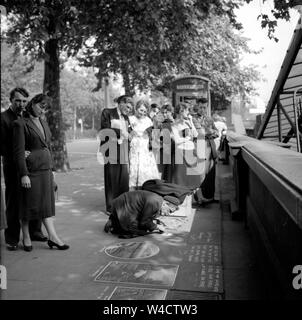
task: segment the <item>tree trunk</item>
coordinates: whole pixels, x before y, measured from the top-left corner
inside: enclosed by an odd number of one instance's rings
[[[92,118],[92,130],[95,130],[95,116],[93,111]]]
[[[47,119],[52,135],[52,150],[55,170],[61,171],[65,171],[70,169],[67,152],[65,137],[65,133],[63,127],[63,123],[61,107],[60,100],[60,75],[59,54],[58,43],[57,39],[49,39],[45,45],[45,60],[44,81],[43,90],[45,94],[52,98],[52,110],[46,114]]]
[[[73,129],[74,133],[73,136],[73,140],[76,140],[76,136],[77,124],[76,119],[77,121],[77,108],[78,107],[74,106],[74,114]]]

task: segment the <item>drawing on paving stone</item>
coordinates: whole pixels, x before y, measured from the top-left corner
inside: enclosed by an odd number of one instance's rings
[[[175,285],[175,289],[182,290],[198,291],[209,292],[223,292],[222,273],[222,267],[217,265],[197,264],[189,264],[186,262],[181,265],[177,276]]]
[[[166,238],[165,239],[165,244],[175,246],[185,246],[185,239],[183,235],[172,234],[168,234]],[[163,235],[165,235],[164,233]]]
[[[127,259],[138,259],[151,257],[159,253],[159,247],[151,242],[149,241],[145,241],[143,242],[129,242],[119,243],[111,245],[106,248],[105,249],[105,253],[110,256],[115,257]]]
[[[127,262],[115,261],[111,261],[96,277],[93,281],[102,282],[112,282],[123,283],[144,284],[152,285],[169,286],[173,286],[177,273],[179,265],[164,264],[154,265],[155,264],[139,263]]]
[[[184,229],[187,229],[189,224],[190,223],[188,218],[182,217],[174,217],[166,216],[162,216],[158,219],[161,221],[166,225],[166,229],[176,231],[187,231]]]
[[[140,288],[134,287],[121,287],[117,286],[113,291],[108,300],[165,300],[165,298],[167,294],[167,290],[163,289]]]
[[[188,240],[189,243],[195,243],[214,244],[219,244],[220,242],[220,235],[218,232],[214,232],[208,231],[209,232],[202,231],[198,231],[198,232],[190,234]]]
[[[186,249],[185,249],[183,254],[184,258],[183,261],[200,263],[213,264],[221,264],[221,251],[220,246],[216,245],[200,244],[189,244]]]
[[[108,292],[110,288],[110,286],[105,286],[107,287],[104,287],[103,291],[99,293],[98,297],[97,295],[97,300],[108,300],[110,295],[112,294],[108,293]]]
[[[195,210],[191,208],[192,199],[191,196],[186,196],[186,197],[183,203],[179,206],[177,210],[169,214],[171,215],[168,216],[173,217],[187,217],[192,214]]]

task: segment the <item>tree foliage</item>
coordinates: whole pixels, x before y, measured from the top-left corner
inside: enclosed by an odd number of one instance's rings
[[[88,66],[92,65],[99,68],[98,78],[100,82],[103,76],[111,73],[123,75],[125,89],[128,94],[133,94],[136,87],[140,90],[158,88],[164,84],[163,79],[172,79],[175,75],[184,74],[196,74],[208,76],[212,80],[213,88],[217,96],[225,99],[239,92],[247,94],[253,90],[252,82],[258,78],[258,72],[252,68],[240,68],[239,54],[250,52],[246,40],[233,30],[239,30],[241,26],[236,22],[234,11],[244,1],[158,1],[134,0],[130,2],[124,1],[112,1],[110,6],[93,7],[91,13],[94,17],[95,24],[90,26],[95,33],[93,41],[87,43],[82,55],[79,59],[83,65]],[[96,14],[101,11],[102,18],[100,23]]]
[[[51,97],[53,101],[53,109],[51,113],[48,113],[48,121],[52,134],[52,147],[54,155],[54,161],[56,169],[60,170],[64,170],[69,167],[66,147],[62,114],[60,99],[60,53],[64,51],[67,57],[75,55],[82,45],[85,38],[86,7],[89,1],[67,1],[39,0],[19,1],[5,0],[4,4],[9,15],[9,29],[6,35],[7,42],[11,44],[17,43],[22,47],[24,54],[34,60],[44,60],[44,76],[43,91]]]
[[[235,22],[234,8],[238,7],[240,1],[204,1],[190,0],[184,1],[164,0],[158,1],[134,0],[132,1],[102,1],[92,6],[89,14],[95,23],[89,26],[93,30],[89,33],[94,36],[94,40],[90,47],[87,43],[81,62],[85,65],[93,65],[99,68],[98,78],[101,82],[103,76],[110,72],[123,75],[125,88],[127,93],[134,93],[134,88],[146,89],[154,79],[161,77],[180,63],[179,53],[187,42],[187,35],[196,32],[196,19],[204,20],[211,12],[217,16],[228,16],[234,27],[241,27]]]
[[[31,95],[37,94],[42,92],[43,80],[43,66],[40,64],[33,64],[32,60],[25,56],[19,51],[17,51],[13,48],[3,41],[1,44],[1,105],[3,109],[6,109],[10,103],[9,98],[9,94],[11,90],[15,87],[24,87],[29,91]]]
[[[104,107],[104,92],[100,90],[94,93],[93,90],[97,84],[97,80],[92,69],[78,67],[74,60],[66,64],[64,68],[62,68],[60,77],[61,99],[63,122],[64,130],[73,127],[74,123],[75,108],[77,110],[76,115],[76,121],[80,118],[83,120],[84,128],[91,129],[99,129],[98,126],[101,112]],[[29,92],[31,97],[43,91],[43,77],[44,67],[43,62],[33,61],[29,59],[20,52],[17,51],[12,47],[3,42],[1,53],[1,105],[4,111],[10,104],[9,97],[10,91],[15,87],[23,87]],[[119,94],[113,89],[111,89],[111,100]]]
[[[170,73],[168,78],[170,83],[171,76],[175,76],[181,74],[198,74],[208,77],[211,81],[211,85],[213,96],[218,100],[224,101],[229,100],[233,95],[240,94],[245,97],[254,92],[254,88],[253,83],[259,80],[260,75],[255,66],[246,67],[242,66],[240,61],[242,54],[258,53],[249,49],[247,39],[241,36],[239,32],[234,31],[228,17],[218,17],[210,13],[206,19],[196,21],[197,28],[195,33],[187,34],[185,43],[181,51],[179,51],[180,60],[174,69],[174,73]]]
[[[11,27],[6,35],[7,41],[13,44],[17,41],[22,47],[25,54],[37,59],[47,59],[47,55],[45,51],[45,44],[50,40],[55,38],[58,42],[58,50],[65,53],[69,56],[75,55],[81,47],[84,40],[85,28],[82,24],[86,18],[85,9],[89,1],[60,0],[56,1],[52,0],[42,0],[38,1],[32,0],[20,1],[4,0],[9,16],[9,20]]]
[[[261,25],[262,28],[267,29],[267,33],[269,38],[275,40],[277,43],[278,39],[275,35],[275,31],[277,27],[278,23],[278,20],[284,19],[283,20],[289,21],[290,17],[289,9],[294,7],[298,4],[302,5],[302,1],[300,0],[274,0],[273,3],[273,9],[270,10],[270,15],[266,13],[262,13],[257,17],[260,21]],[[254,0],[245,0],[245,2],[249,3]],[[263,3],[270,1],[268,0],[262,0]]]
[[[83,119],[84,127],[91,129],[95,129],[95,123],[99,122],[101,112],[104,106],[104,98],[103,91],[93,92],[97,81],[92,70],[88,69],[82,69],[78,70],[66,68],[62,71],[61,80],[61,96],[64,122],[68,128],[74,127],[79,119]]]

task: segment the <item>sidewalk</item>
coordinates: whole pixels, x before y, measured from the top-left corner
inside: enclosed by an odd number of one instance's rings
[[[2,263],[6,266],[8,278],[7,289],[2,291],[2,299],[65,299],[69,300],[84,299],[92,300],[117,299],[169,299],[179,300],[248,299],[262,299],[265,295],[255,268],[249,236],[242,222],[231,221],[229,212],[222,211],[219,204],[212,204],[205,208],[197,208],[190,211],[187,217],[167,217],[167,224],[172,228],[162,235],[156,234],[130,239],[120,239],[115,236],[103,232],[103,227],[108,218],[103,211],[105,207],[103,184],[103,169],[97,161],[95,156],[88,153],[71,161],[72,172],[55,174],[59,189],[59,195],[56,204],[56,225],[57,231],[64,241],[72,247],[66,251],[50,250],[45,243],[33,242],[34,250],[29,253],[20,249],[15,252],[7,251],[3,243],[3,231],[1,236]],[[230,177],[226,166],[219,165],[218,175],[227,181]],[[218,186],[224,180],[218,179]],[[114,247],[117,243],[122,246]]]

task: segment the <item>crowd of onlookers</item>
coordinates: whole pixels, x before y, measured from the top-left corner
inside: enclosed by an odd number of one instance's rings
[[[106,206],[106,211],[109,216],[117,215],[117,204],[123,203],[121,211],[123,217],[127,208],[125,193],[130,192],[140,197],[145,183],[154,180],[160,180],[174,186],[189,187],[192,191],[194,201],[201,205],[215,201],[215,166],[221,143],[226,133],[226,125],[224,119],[217,114],[213,117],[208,116],[208,101],[204,98],[198,98],[194,104],[180,102],[174,107],[168,103],[161,106],[154,103],[150,105],[147,101],[140,100],[135,103],[131,97],[125,95],[116,99],[117,107],[104,109],[102,113],[100,134],[101,148],[104,158],[104,171]],[[140,210],[135,210],[137,216]]]
[[[133,230],[145,228],[143,232],[158,229],[152,221],[158,213],[173,211],[184,199],[184,195],[191,193],[197,204],[202,205],[215,201],[215,166],[217,157],[227,130],[224,119],[215,114],[211,118],[208,114],[208,101],[204,98],[197,98],[195,104],[180,102],[174,106],[168,103],[161,106],[154,103],[150,105],[146,100],[139,100],[134,104],[132,97],[124,95],[116,99],[117,106],[113,108],[105,108],[101,114],[100,148],[104,158],[104,176],[106,211],[111,218],[120,214]],[[23,249],[28,252],[33,250],[32,241],[47,241],[48,247],[63,250],[70,248],[57,236],[54,224],[55,204],[54,193],[57,187],[54,180],[51,144],[51,133],[45,118],[45,113],[51,111],[51,101],[45,94],[38,94],[28,101],[29,94],[24,88],[15,88],[10,94],[11,104],[7,110],[1,113],[1,152],[5,186],[5,194],[1,191],[1,228],[5,228],[5,239],[8,250],[17,250],[21,229],[22,235]],[[42,223],[45,227],[48,237],[43,234],[41,229]],[[131,221],[124,218],[128,213],[133,217]],[[107,224],[106,231],[110,230]]]

